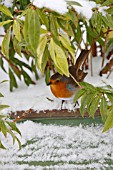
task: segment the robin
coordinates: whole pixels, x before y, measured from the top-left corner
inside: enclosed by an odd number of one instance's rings
[[[68,100],[74,96],[79,89],[78,83],[75,82],[75,80],[78,82],[82,82],[86,76],[87,74],[88,73],[84,73],[83,70],[80,69],[80,67],[88,56],[89,50],[82,50],[79,56],[76,61],[76,64],[69,67],[69,69],[70,77],[66,77],[65,75],[61,75],[58,73],[53,74],[50,78],[50,82],[46,85],[50,85],[50,88],[54,96],[58,98],[62,99],[62,105],[65,100]]]

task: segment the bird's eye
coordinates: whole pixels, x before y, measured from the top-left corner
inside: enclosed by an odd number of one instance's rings
[[[56,79],[56,82],[60,82],[59,78],[57,81]]]

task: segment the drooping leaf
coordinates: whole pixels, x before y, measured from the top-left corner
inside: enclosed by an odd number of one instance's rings
[[[94,115],[96,111],[98,108],[99,103],[101,98],[101,94],[97,94],[99,95],[96,95],[95,99],[94,97],[92,102],[93,103],[91,103],[89,111],[89,115],[94,118]]]
[[[113,7],[111,7],[107,9],[107,13],[112,14],[113,14]]]
[[[29,14],[28,23],[28,36],[29,42],[34,52],[35,54],[38,46],[40,34],[40,24],[39,17],[36,10],[31,10],[31,13]]]
[[[45,50],[43,54],[41,67],[42,73],[44,73],[47,63],[49,55],[48,47],[46,45]]]
[[[19,42],[14,36],[13,38],[13,46],[15,50],[17,53],[18,54],[21,56],[22,56],[21,51],[21,45],[20,47]]]
[[[10,70],[12,69],[9,69],[9,73],[10,81],[10,91],[13,91],[13,87],[17,88],[18,87],[15,76],[14,75],[12,71]]]
[[[13,27],[14,34],[16,39],[20,42],[20,22],[19,24],[18,20],[14,20]]]
[[[66,0],[66,2],[70,5],[74,5],[82,7],[83,6],[79,3],[75,1]],[[82,2],[81,1],[81,3],[82,3]]]
[[[113,2],[112,0],[107,0],[101,5],[104,6],[108,6],[112,4]]]
[[[105,121],[107,117],[107,102],[105,97],[103,96],[102,96],[100,104],[100,111],[103,122],[105,122]]]
[[[50,30],[52,34],[52,36],[56,44],[60,45],[58,31],[57,20],[51,13],[50,18]]]
[[[13,21],[14,20],[9,20],[1,22],[0,21],[0,26],[3,26]]]
[[[2,105],[1,103],[0,108],[0,110],[2,110],[11,106],[7,105]]]
[[[85,82],[80,82],[80,86],[81,85],[87,89],[91,90],[92,91],[97,91],[96,88],[96,87],[89,83]]]
[[[12,18],[13,18],[13,17],[10,11],[7,7],[0,4],[0,11],[6,15]]]
[[[107,93],[107,96],[111,103],[113,104],[113,94]]]
[[[10,39],[11,31],[11,27],[8,27],[10,28],[6,31],[8,32],[6,33],[2,42],[2,52],[7,56],[5,57],[9,57],[9,47]]]
[[[46,46],[48,39],[47,40],[47,35],[43,35],[40,39],[39,44],[37,50],[37,63],[40,70],[42,71],[42,67],[43,57]]]
[[[0,127],[1,131],[6,138],[7,132],[7,128],[5,123],[1,118],[0,123]]]
[[[85,92],[84,88],[82,89],[80,89],[76,94],[74,98],[74,102],[76,103],[77,101]]]
[[[49,21],[46,15],[41,9],[38,8],[36,9],[41,20],[44,25],[46,26],[47,30],[49,30]]]
[[[113,21],[112,16],[111,16],[108,14],[105,15],[107,16],[102,16],[102,19],[105,24],[106,25],[111,28],[113,28]]]
[[[20,151],[21,147],[21,143],[19,139],[15,136],[16,139],[18,143],[19,149]]]
[[[15,130],[21,137],[21,133],[20,130],[19,130],[14,122],[8,122],[7,120],[7,123],[11,128],[14,132]]]
[[[5,97],[1,94],[3,93],[0,93],[0,97]]]
[[[87,103],[88,97],[87,99],[88,95],[87,93],[83,94],[82,96],[80,110],[80,112],[82,116],[83,117],[86,110]]]
[[[54,42],[53,38],[51,38],[50,45],[50,55],[54,63],[56,69],[59,74],[60,72],[61,76],[63,73],[59,66],[58,65],[57,61],[56,60],[56,56],[55,49]]]
[[[45,78],[46,86],[50,81],[50,69],[48,67],[45,73]]]
[[[0,148],[2,149],[6,149],[4,145],[2,143],[0,139]]]
[[[69,39],[67,35],[60,34],[62,35],[59,37],[59,38],[63,46],[69,51],[73,58],[74,62],[74,65],[76,60],[75,55],[75,51],[71,46],[70,40]]]
[[[105,132],[111,128],[112,128],[113,124],[113,111],[112,109],[108,115],[107,119],[106,119],[104,127],[103,132]]]

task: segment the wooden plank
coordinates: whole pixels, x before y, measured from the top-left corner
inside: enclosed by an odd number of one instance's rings
[[[67,118],[65,117],[70,118],[77,118],[81,117],[79,109],[76,109],[74,112],[72,109],[72,111],[65,109],[59,110],[55,110],[57,109],[51,110],[39,111],[39,112],[32,109],[28,109],[30,110],[24,111],[25,110],[14,112],[12,112],[9,114],[11,119],[16,119],[22,117],[23,120],[23,118],[26,119],[30,119],[30,120],[34,119],[38,119],[43,118],[41,119],[48,118]],[[95,117],[100,116],[100,113],[98,109],[95,114]],[[87,111],[84,116],[85,117],[89,117]]]

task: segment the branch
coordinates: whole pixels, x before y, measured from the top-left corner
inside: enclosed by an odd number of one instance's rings
[[[31,107],[30,109],[25,111],[22,115],[13,120],[13,122],[16,122],[22,119],[23,119],[32,112],[32,111]]]

